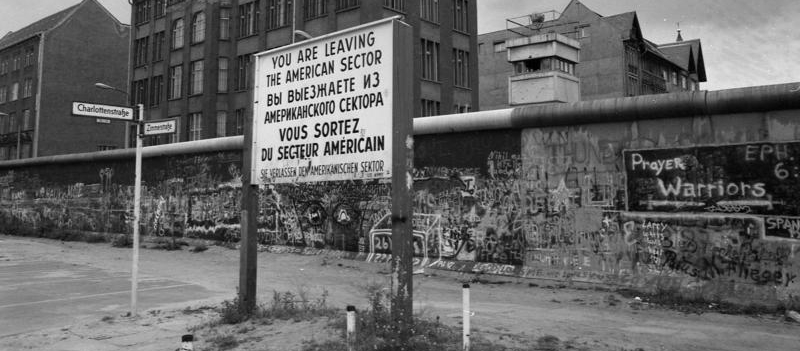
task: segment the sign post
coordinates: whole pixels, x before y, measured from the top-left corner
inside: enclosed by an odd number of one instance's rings
[[[393,260],[392,264],[397,292],[391,306],[400,331],[407,331],[411,323],[412,261],[411,201],[412,177],[410,173],[413,161],[412,117],[413,111],[413,48],[411,27],[394,17],[377,21],[261,53],[256,54],[252,120],[248,125],[251,130],[245,133],[245,189],[252,185],[292,184],[313,182],[388,179],[392,180]],[[250,251],[245,246],[255,246],[255,217],[257,209],[243,189],[242,217],[242,254],[240,270],[240,300],[254,305],[255,283],[255,259],[244,258]]]
[[[134,109],[129,107],[106,105],[82,102],[73,102],[72,109],[72,114],[76,116],[91,117],[102,119],[106,119],[119,120],[136,123],[137,127],[137,133],[135,154],[134,215],[132,226],[133,245],[132,250],[131,288],[131,307],[130,316],[137,316],[138,273],[139,249],[139,234],[141,191],[142,144],[144,113],[144,105],[139,103],[136,107],[138,113],[134,113]],[[110,87],[103,84],[95,86],[104,89],[118,90],[116,88]]]
[[[142,156],[142,126],[144,109],[142,104],[137,104],[138,116],[135,121],[137,128],[137,132],[135,158],[135,173],[134,196],[133,243],[132,274],[131,289],[131,316],[137,316],[138,273],[139,249],[139,232],[140,214],[141,192]]]

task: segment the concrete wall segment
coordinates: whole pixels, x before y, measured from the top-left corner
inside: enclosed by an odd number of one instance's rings
[[[544,107],[530,107],[415,119],[413,217],[415,264],[435,269],[617,286],[686,297],[771,305],[800,306],[800,218],[797,213],[800,166],[797,113],[800,109],[791,84],[708,94],[678,94],[659,98],[643,97]],[[7,233],[43,235],[56,231],[86,231],[116,234],[130,232],[128,220],[132,203],[132,150],[113,151],[0,163],[0,228]],[[343,256],[383,263],[391,253],[390,184],[384,181],[348,181],[277,185],[259,190],[258,242],[268,251],[326,255],[344,251]],[[154,238],[173,235],[227,241],[238,241],[242,162],[242,136],[145,148],[143,212],[143,233]],[[659,194],[659,181],[674,189]],[[717,182],[725,185],[725,193],[719,193]],[[736,100],[730,107],[722,101]]]

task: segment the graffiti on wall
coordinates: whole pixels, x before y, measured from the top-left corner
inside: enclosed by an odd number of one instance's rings
[[[415,137],[413,244],[416,265],[523,277],[677,289],[698,287],[717,294],[763,296],[796,292],[800,283],[800,205],[793,195],[800,191],[796,161],[800,154],[800,142],[759,142],[714,146],[696,146],[689,126],[670,126],[676,135],[643,135],[632,122],[608,125],[487,131]],[[275,247],[270,252],[346,252],[381,263],[391,258],[391,184],[384,180],[272,185],[260,190],[257,224],[259,244]],[[24,231],[36,233],[64,230],[130,234],[133,203],[132,162],[109,161],[0,170],[0,224],[5,232]],[[147,158],[144,163],[141,233],[148,236],[173,236],[234,242],[240,240],[241,153],[231,151]]]

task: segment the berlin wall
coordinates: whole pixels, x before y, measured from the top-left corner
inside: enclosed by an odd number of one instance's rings
[[[494,119],[486,113],[434,117],[415,121],[413,217],[415,264],[436,269],[608,285],[712,300],[721,299],[758,304],[800,306],[800,83],[714,92],[700,92],[607,100],[552,107],[527,107],[510,110],[508,119]],[[0,231],[11,234],[38,235],[54,231],[79,231],[115,234],[131,232],[133,193],[133,154],[125,150],[62,158],[0,163]],[[374,261],[387,261],[391,254],[390,183],[376,180],[274,185],[260,190],[258,236],[262,249],[273,252],[326,253]],[[198,142],[212,147],[198,148],[187,142],[181,151],[157,153],[171,146],[147,147],[143,164],[142,233],[147,237],[172,236],[233,242],[238,241],[242,159],[240,138],[226,138],[226,143]],[[462,123],[458,120],[487,119],[500,122]]]

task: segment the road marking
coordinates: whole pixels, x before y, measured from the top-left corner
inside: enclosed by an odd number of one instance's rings
[[[129,278],[131,275],[122,275],[120,276],[109,276],[101,278],[91,279],[82,278],[68,279],[59,280],[51,281],[53,280],[32,281],[28,281],[23,283],[13,284],[8,284],[2,286],[4,287],[8,287],[25,286],[41,284],[52,284],[65,283],[77,281],[94,282],[102,282],[111,279]],[[1,278],[0,281],[4,281]],[[126,279],[124,280],[130,280]]]
[[[0,305],[0,309],[4,308],[40,304],[64,301],[69,301],[104,296],[120,294],[129,294],[131,290],[125,290],[127,291],[122,291],[105,293],[88,295],[79,296],[66,298],[45,300],[39,301],[21,303],[5,305]],[[176,285],[166,286],[160,287],[156,287],[144,289],[139,289],[138,292],[150,291],[157,290],[162,290],[181,287],[190,286],[197,286],[194,284],[180,284]]]

